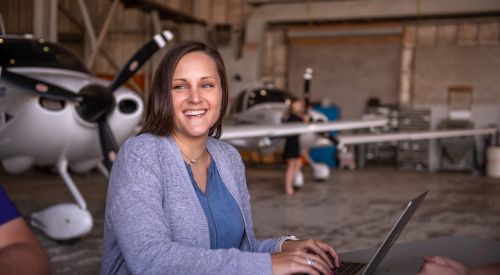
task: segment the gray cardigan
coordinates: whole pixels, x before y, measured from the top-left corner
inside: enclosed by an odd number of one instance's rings
[[[231,145],[213,138],[208,139],[207,148],[216,164],[223,181],[241,209],[245,225],[245,232],[240,249],[227,249],[211,250],[207,220],[191,182],[180,151],[172,137],[160,137],[148,134],[130,138],[123,144],[114,163],[109,182],[105,215],[103,253],[101,274],[272,274],[272,269],[270,253],[279,252],[279,244],[285,237],[260,241],[255,238],[251,216],[250,199],[246,183],[244,166],[238,152]]]

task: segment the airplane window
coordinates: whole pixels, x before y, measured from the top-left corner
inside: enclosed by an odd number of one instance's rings
[[[53,68],[66,69],[85,73],[89,73],[85,67],[77,57],[60,46],[49,42],[28,39],[14,38],[4,38],[2,43],[0,43],[0,66],[10,67],[14,66],[19,67],[48,67]]]
[[[59,111],[64,109],[65,105],[65,101],[60,100],[56,100],[48,99],[40,97],[39,102],[40,105],[44,108],[51,111]]]

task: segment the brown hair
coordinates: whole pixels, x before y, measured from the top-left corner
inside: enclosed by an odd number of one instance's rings
[[[222,131],[222,120],[225,114],[228,103],[228,86],[225,65],[220,55],[216,49],[208,45],[201,42],[191,41],[185,41],[178,44],[169,50],[162,59],[156,70],[151,86],[150,92],[146,104],[146,109],[145,122],[139,134],[144,133],[150,133],[160,136],[166,136],[171,134],[174,126],[174,115],[171,92],[171,88],[173,76],[176,67],[181,58],[187,54],[193,52],[201,52],[211,57],[215,63],[219,77],[221,82],[222,94],[221,108],[219,117],[215,124],[209,130],[209,135],[219,138]]]

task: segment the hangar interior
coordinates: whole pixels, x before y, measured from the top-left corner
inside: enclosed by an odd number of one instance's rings
[[[314,69],[310,90],[313,107],[324,110],[335,110],[335,120],[355,120],[375,115],[390,119],[390,125],[380,130],[356,130],[350,132],[370,135],[414,131],[493,128],[498,132],[500,120],[500,2],[492,0],[129,0],[4,0],[0,2],[0,12],[3,19],[2,36],[31,34],[35,37],[58,43],[80,59],[92,75],[111,81],[134,53],[157,33],[167,29],[174,34],[173,44],[186,40],[200,40],[216,45],[227,67],[230,104],[235,105],[239,93],[244,90],[273,88],[287,91],[297,97],[302,97],[304,69]],[[430,190],[428,196],[396,243],[401,243],[450,236],[466,236],[500,242],[500,148],[498,134],[456,138],[407,141],[384,141],[346,146],[344,151],[332,152],[334,145],[320,150],[314,161],[328,163],[331,175],[326,181],[315,182],[311,166],[304,166],[304,186],[292,197],[283,193],[285,166],[280,152],[244,149],[240,151],[247,167],[247,182],[251,194],[255,232],[259,239],[289,234],[321,239],[333,244],[340,253],[378,245],[408,200],[425,190]],[[39,229],[33,229],[49,254],[54,274],[97,274],[100,267],[107,180],[95,168],[83,174],[71,173],[94,219],[91,233],[76,240],[62,242],[46,237]],[[56,203],[73,201],[73,197],[53,168],[34,167],[15,176],[2,169],[0,183],[24,215]],[[146,99],[156,66],[170,45],[156,53],[125,85]]]

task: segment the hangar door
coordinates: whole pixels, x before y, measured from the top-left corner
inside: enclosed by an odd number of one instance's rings
[[[399,80],[400,76],[401,34],[399,30],[393,31],[377,32],[343,31],[343,35],[334,35],[330,32],[320,31],[315,38],[308,32],[290,30],[288,35],[289,39],[288,64],[288,88],[294,95],[301,95],[303,88],[302,76],[306,67],[313,67],[314,73],[311,88],[311,95],[313,103],[325,100],[340,107],[342,119],[359,119],[365,110],[366,102],[370,97],[378,97],[382,104],[398,104]],[[349,36],[350,32],[357,36]]]

